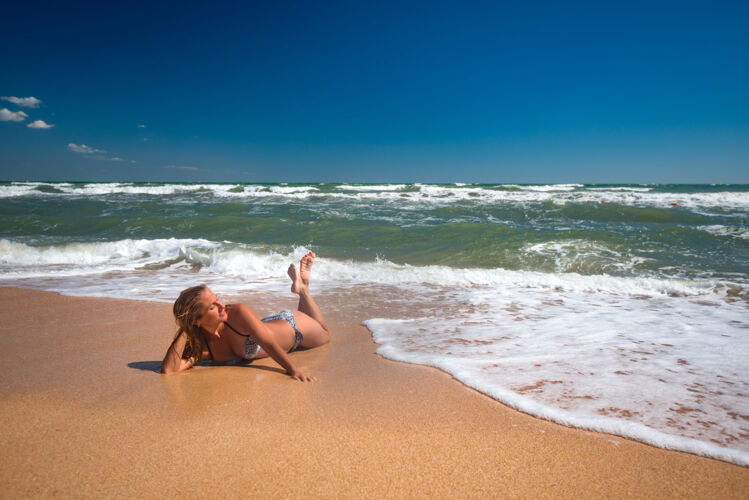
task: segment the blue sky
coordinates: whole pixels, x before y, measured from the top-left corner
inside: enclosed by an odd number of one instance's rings
[[[510,2],[400,2],[278,2],[192,6],[181,3],[69,4],[6,5],[0,43],[0,179],[7,180],[439,182],[690,182],[749,183],[749,4],[745,2]]]

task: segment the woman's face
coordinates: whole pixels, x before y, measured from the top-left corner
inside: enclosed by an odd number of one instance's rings
[[[198,320],[197,325],[210,332],[215,331],[219,324],[227,319],[228,316],[224,304],[220,302],[214,293],[209,289],[205,289],[200,298],[203,308],[202,314]]]

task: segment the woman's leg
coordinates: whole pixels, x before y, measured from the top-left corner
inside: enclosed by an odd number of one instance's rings
[[[292,263],[287,271],[292,281],[291,291],[299,296],[298,311],[304,314],[295,314],[298,326],[304,337],[301,346],[306,347],[314,347],[328,343],[330,339],[330,333],[322,314],[309,292],[309,281],[315,254],[310,252],[300,260],[300,268],[297,272],[296,266]]]

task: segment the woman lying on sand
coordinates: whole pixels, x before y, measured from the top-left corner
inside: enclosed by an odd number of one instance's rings
[[[260,319],[253,310],[243,304],[225,305],[204,284],[183,290],[174,304],[173,311],[178,327],[178,331],[162,362],[161,373],[183,372],[202,359],[210,359],[215,363],[226,363],[240,359],[250,360],[270,356],[294,379],[304,382],[317,380],[297,370],[288,354],[299,347],[312,348],[329,343],[330,333],[321,313],[310,295],[309,286],[310,271],[315,257],[314,252],[310,252],[301,259],[299,272],[294,264],[289,265],[288,274],[292,281],[291,291],[299,296],[298,311],[286,310]]]

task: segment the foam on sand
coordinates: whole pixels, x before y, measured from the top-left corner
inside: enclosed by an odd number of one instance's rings
[[[467,385],[522,411],[566,425],[615,434],[662,447],[694,453],[749,466],[749,406],[745,395],[749,392],[749,377],[744,366],[749,354],[747,302],[713,292],[705,296],[628,293],[621,289],[588,291],[578,288],[558,288],[509,286],[466,289],[451,296],[447,315],[431,309],[429,317],[371,319],[365,323],[381,346],[377,352],[387,358],[439,367]]]

